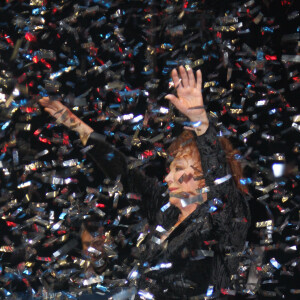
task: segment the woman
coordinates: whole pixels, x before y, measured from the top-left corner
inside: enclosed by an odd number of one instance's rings
[[[188,128],[171,146],[169,150],[173,158],[170,168],[170,172],[165,179],[168,185],[169,193],[165,194],[165,188],[155,179],[145,176],[140,170],[127,168],[127,158],[119,151],[104,141],[103,136],[96,133],[59,102],[50,102],[48,98],[44,98],[39,101],[51,115],[55,117],[57,121],[78,132],[83,144],[95,145],[88,153],[103,172],[111,179],[115,179],[120,175],[125,191],[139,193],[143,196],[140,205],[151,226],[150,230],[143,243],[139,244],[141,258],[139,288],[149,291],[155,295],[156,299],[183,299],[187,297],[213,293],[217,296],[222,288],[228,288],[230,283],[230,276],[235,273],[238,266],[237,253],[243,249],[249,222],[249,214],[248,207],[243,195],[236,187],[227,164],[225,154],[220,145],[214,126],[209,123],[203,104],[203,100],[201,91],[202,79],[201,72],[197,71],[197,80],[192,70],[179,66],[179,75],[175,68],[171,74],[175,88],[177,92],[177,97],[170,94],[166,96],[176,107],[183,114],[188,117],[193,126]]]
[[[87,273],[93,274],[95,273],[101,275],[106,268],[108,264],[108,259],[104,248],[105,238],[104,231],[104,227],[99,225],[101,224],[98,219],[92,216],[88,219],[83,221],[81,225],[80,236],[82,247],[83,254],[87,257],[88,262],[85,267]]]

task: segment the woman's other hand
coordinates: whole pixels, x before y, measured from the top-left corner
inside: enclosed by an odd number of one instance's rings
[[[183,66],[179,66],[179,75],[176,69],[173,69],[171,75],[175,88],[177,92],[177,97],[172,94],[168,94],[165,98],[171,101],[174,106],[182,113],[189,118],[190,121],[194,124],[196,133],[199,135],[204,133],[208,127],[208,120],[206,112],[204,108],[203,99],[201,90],[202,84],[202,75],[200,69],[196,73],[196,80],[193,71],[190,67],[187,72]]]
[[[55,118],[57,123],[65,125],[66,127],[79,133],[80,138],[84,146],[85,145],[86,145],[89,135],[93,132],[93,129],[85,123],[74,114],[64,105],[59,101],[51,101],[48,97],[44,97],[39,100],[39,102],[50,115]]]
[[[47,112],[53,117],[60,123],[64,123],[63,122],[59,122],[60,119],[64,119],[62,117],[63,113],[66,117],[67,113],[68,115],[69,109],[65,106],[59,101],[52,101],[48,98],[50,97],[43,97],[43,98],[39,100],[39,102],[44,108],[46,112]],[[70,114],[72,114],[71,111]],[[68,126],[65,124],[64,124],[64,125]]]

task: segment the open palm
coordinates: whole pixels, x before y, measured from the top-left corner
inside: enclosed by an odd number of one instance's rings
[[[168,94],[165,98],[171,101],[176,108],[182,113],[188,117],[192,122],[203,121],[207,120],[206,112],[203,106],[203,99],[201,90],[202,82],[202,75],[200,70],[196,71],[197,81],[191,68],[187,72],[183,66],[179,66],[180,79],[176,69],[173,69],[171,75],[175,87],[177,91],[177,97],[172,94]]]

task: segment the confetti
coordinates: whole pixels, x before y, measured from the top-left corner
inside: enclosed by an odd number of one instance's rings
[[[130,158],[128,165],[129,172],[141,169],[160,178],[165,167],[162,161],[169,156],[164,147],[174,139],[182,126],[199,127],[200,123],[191,123],[176,112],[164,98],[169,87],[171,69],[180,66],[202,70],[204,106],[189,109],[207,109],[224,128],[223,135],[230,138],[240,153],[235,156],[245,167],[245,176],[240,183],[248,189],[255,207],[250,235],[258,237],[245,246],[239,272],[234,275],[228,288],[219,291],[224,295],[268,297],[298,296],[299,290],[296,285],[285,286],[280,277],[293,276],[297,271],[297,226],[300,218],[296,208],[299,191],[299,113],[295,95],[299,89],[299,9],[293,1],[282,1],[269,5],[268,1],[251,0],[243,3],[224,3],[201,1],[165,1],[154,9],[147,1],[59,1],[27,0],[14,3],[7,1],[0,5],[1,32],[0,37],[0,178],[1,182],[0,205],[2,234],[0,248],[2,258],[0,272],[1,292],[6,299],[19,297],[51,299],[76,298],[81,294],[93,290],[117,299],[131,298],[136,295],[145,299],[154,299],[156,288],[160,287],[167,299],[169,286],[145,280],[143,271],[148,267],[149,273],[171,271],[172,267],[169,262],[142,267],[145,262],[138,256],[131,255],[136,247],[142,254],[148,239],[163,251],[161,239],[151,234],[142,211],[142,196],[129,189],[120,177],[113,181],[105,182],[105,176],[89,158],[89,151],[93,151],[93,145],[80,146],[79,136],[56,123],[40,107],[37,100],[49,96],[52,101],[60,101],[115,147],[125,152]],[[79,234],[92,215],[98,218],[95,227],[104,229],[104,251],[109,259],[98,260],[98,267],[106,266],[103,275],[96,274],[84,255]],[[228,182],[230,175],[226,175],[198,191],[201,196],[175,195],[184,205],[203,202],[203,195]],[[255,260],[253,248],[256,242],[269,256],[255,268],[259,279],[250,289],[245,282]],[[205,260],[215,255],[213,250],[202,248],[186,255],[189,261]],[[217,198],[208,203],[208,211],[212,216],[227,205]],[[172,213],[172,205],[167,201],[158,208],[162,215]],[[207,286],[200,298],[215,296],[215,286]],[[149,286],[128,286],[128,279],[133,284],[144,280]],[[168,230],[160,225],[154,231],[159,235]],[[245,221],[237,215],[232,221],[242,225]],[[114,162],[114,152],[109,152],[106,159]],[[102,250],[90,247],[92,254],[100,254]],[[191,283],[183,282],[188,289],[194,289]],[[282,255],[275,253],[277,248],[284,250]]]

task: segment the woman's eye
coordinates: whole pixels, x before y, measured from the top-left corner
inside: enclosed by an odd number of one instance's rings
[[[175,167],[175,171],[179,171],[183,169],[182,167]]]

